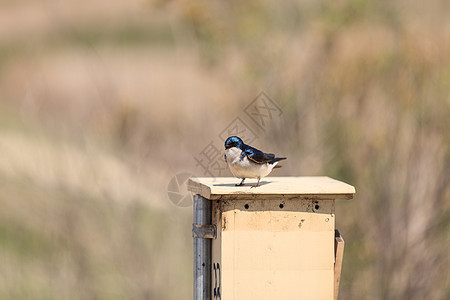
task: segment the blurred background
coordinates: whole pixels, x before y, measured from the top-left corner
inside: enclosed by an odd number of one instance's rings
[[[203,168],[209,153],[223,149],[222,135],[246,131],[254,146],[289,158],[273,175],[327,175],[356,186],[355,199],[336,203],[336,224],[346,241],[339,299],[450,299],[450,148],[450,3],[444,0],[416,1],[342,0],[259,1],[117,0],[42,1],[30,0],[0,0],[0,299],[192,299],[192,206],[169,197],[168,190],[182,195],[187,193],[169,183],[182,184],[179,174],[230,176],[227,170]],[[274,109],[262,126],[252,111],[262,95]]]

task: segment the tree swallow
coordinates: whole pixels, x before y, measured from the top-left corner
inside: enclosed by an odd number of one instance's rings
[[[261,178],[269,175],[273,168],[277,167],[278,161],[286,159],[285,157],[277,157],[273,154],[268,154],[263,152],[244,143],[240,137],[232,136],[225,141],[225,159],[229,167],[232,174],[236,177],[243,180],[235,186],[242,186],[245,179],[248,178],[257,178],[258,180],[257,184],[251,187],[258,187]]]

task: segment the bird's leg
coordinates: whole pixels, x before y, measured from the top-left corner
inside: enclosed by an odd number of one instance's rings
[[[259,180],[257,181],[256,185],[252,185],[251,188],[255,188],[260,186],[260,177],[256,178]]]
[[[242,178],[242,180],[239,184],[235,184],[235,186],[243,186],[244,184],[243,183],[245,179],[246,178]]]

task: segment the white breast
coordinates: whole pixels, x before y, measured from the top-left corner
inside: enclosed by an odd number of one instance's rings
[[[269,175],[273,168],[277,163],[271,164],[267,163],[259,164],[249,160],[247,157],[241,158],[242,151],[239,148],[233,147],[225,150],[225,154],[228,166],[229,166],[230,170],[235,177],[242,178],[261,178]]]

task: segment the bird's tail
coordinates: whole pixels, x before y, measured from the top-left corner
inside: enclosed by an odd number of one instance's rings
[[[276,158],[275,158],[268,163],[273,164],[275,164],[274,168],[280,168],[283,166],[278,165],[278,161],[280,161],[288,158],[284,157],[278,157]]]

